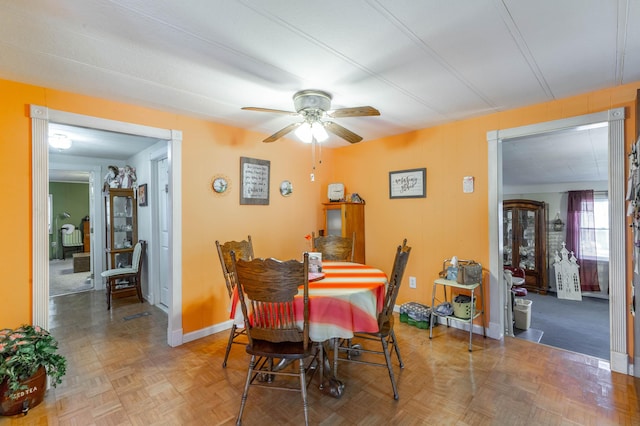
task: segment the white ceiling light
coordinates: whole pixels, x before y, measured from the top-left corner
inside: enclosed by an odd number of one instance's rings
[[[313,123],[305,122],[298,127],[295,132],[296,136],[305,143],[312,143],[314,137],[316,142],[322,142],[328,140],[328,134],[321,122],[317,122]]]
[[[61,134],[56,133],[50,136],[48,140],[50,146],[56,149],[65,150],[70,148],[72,144],[72,140],[68,138],[68,136]]]

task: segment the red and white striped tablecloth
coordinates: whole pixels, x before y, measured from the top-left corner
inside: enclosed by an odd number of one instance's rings
[[[383,307],[387,277],[383,271],[367,265],[345,262],[325,262],[321,265],[326,278],[318,281],[309,283],[309,294],[310,336],[311,340],[321,342],[334,337],[345,338],[352,338],[355,332],[374,332],[378,330],[377,318]],[[299,326],[303,326],[301,317]]]
[[[320,280],[309,283],[309,293],[310,337],[312,341],[322,342],[334,337],[345,338],[352,338],[355,332],[374,332],[378,329],[377,318],[383,307],[387,278],[386,274],[380,270],[367,265],[345,262],[333,262],[323,261],[322,266],[325,277]],[[301,288],[296,303],[296,316],[299,320],[299,327],[303,326],[302,299],[303,290]],[[238,325],[243,325],[242,312],[233,303],[231,316]]]

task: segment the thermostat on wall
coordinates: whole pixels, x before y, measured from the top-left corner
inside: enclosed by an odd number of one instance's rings
[[[328,195],[329,201],[333,202],[343,200],[345,196],[344,184],[340,183],[333,183],[328,185]]]

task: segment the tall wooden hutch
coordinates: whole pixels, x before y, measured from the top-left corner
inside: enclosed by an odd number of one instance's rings
[[[137,206],[134,188],[109,188],[104,192],[105,220],[105,247],[107,267],[109,269],[131,266],[134,247],[138,240],[137,227]]]
[[[355,245],[354,262],[365,264],[365,244],[364,221],[364,203],[338,202],[330,202],[328,203],[323,203],[324,208],[325,224],[326,234],[352,238],[355,231]]]
[[[521,267],[525,272],[525,288],[541,294],[546,294],[548,286],[547,284],[546,225],[547,220],[545,203],[540,201],[518,199],[514,200],[504,200],[503,205],[503,244],[504,248],[503,257],[504,266]]]

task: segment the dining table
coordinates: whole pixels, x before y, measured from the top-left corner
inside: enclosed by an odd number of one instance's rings
[[[335,261],[322,261],[322,270],[317,273],[309,273],[309,339],[326,347],[326,343],[335,338],[350,339],[358,332],[376,332],[378,328],[378,316],[383,307],[387,281],[387,275],[379,269],[365,264]],[[325,358],[324,367],[324,384],[322,378],[320,388],[334,397],[340,397],[344,386],[334,375],[330,363]],[[302,328],[304,323],[303,312],[303,287],[302,285],[294,301],[294,309],[298,325]],[[244,327],[244,320],[241,309],[238,308],[237,293],[232,299],[230,318],[240,327]]]

